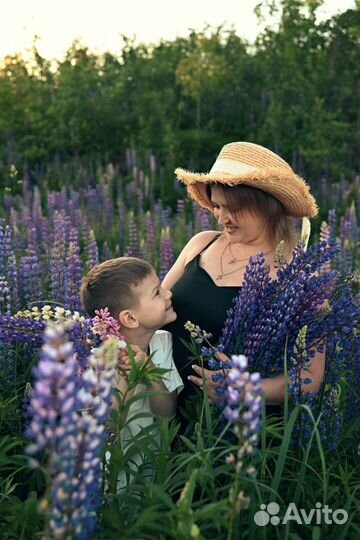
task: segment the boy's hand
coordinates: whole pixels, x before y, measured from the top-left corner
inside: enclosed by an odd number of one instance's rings
[[[130,358],[126,349],[120,349],[119,352],[119,362],[118,366],[121,370],[128,371],[131,369],[131,365]],[[135,361],[142,361],[146,360],[147,356],[147,355],[139,346],[130,344],[130,346],[134,354]]]

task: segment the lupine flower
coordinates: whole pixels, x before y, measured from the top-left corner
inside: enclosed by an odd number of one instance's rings
[[[55,212],[53,220],[54,234],[53,245],[50,251],[50,261],[49,265],[50,269],[50,284],[51,300],[59,304],[64,304],[65,286],[64,288],[65,274],[66,242],[65,228],[61,214]]]
[[[94,232],[93,230],[90,230],[87,241],[87,266],[88,270],[89,270],[99,263],[99,253],[97,244]]]
[[[288,389],[294,403],[301,404],[304,399],[304,386],[312,382],[310,378],[302,376],[302,372],[310,367],[309,360],[309,355],[306,344],[307,326],[304,326],[299,332],[294,347],[294,352],[289,362],[288,376],[289,380]]]
[[[231,368],[227,374],[227,390],[226,394],[227,404],[224,413],[230,422],[237,425],[237,435],[241,435],[244,453],[251,454],[258,443],[258,435],[261,425],[261,420],[262,400],[261,396],[262,392],[260,384],[260,373],[254,373],[251,374],[247,371],[248,367],[247,358],[243,355],[233,355],[231,358]]]
[[[11,295],[8,283],[4,277],[0,277],[0,314],[9,315],[10,315],[11,311]]]
[[[129,237],[128,244],[126,252],[126,255],[129,256],[137,257],[141,258],[142,255],[140,251],[139,244],[138,228],[136,223],[132,212],[130,212],[129,219]]]
[[[50,506],[48,520],[51,538],[62,540],[72,539],[79,540],[91,538],[97,525],[96,520],[96,512],[100,505],[101,481],[101,453],[105,440],[105,422],[109,416],[111,409],[111,394],[115,379],[115,368],[118,352],[116,340],[110,340],[90,358],[88,368],[80,379],[77,360],[72,351],[72,345],[66,338],[64,326],[60,325],[47,327],[40,362],[35,371],[35,382],[31,397],[31,411],[33,416],[27,435],[34,441],[28,448],[29,454],[35,457],[31,462],[36,465],[37,457],[42,454],[51,478],[50,495]]]
[[[103,343],[105,341],[111,337],[116,337],[122,342],[126,341],[120,330],[120,323],[116,319],[112,317],[107,307],[99,310],[95,310],[95,316],[92,320],[92,329],[93,333],[98,335]]]
[[[43,291],[41,285],[41,266],[36,246],[36,238],[35,229],[31,228],[28,232],[29,236],[29,241],[26,250],[26,256],[20,257],[19,280],[22,302],[26,305],[31,303],[40,301],[43,297]]]
[[[162,280],[168,272],[172,266],[174,261],[174,256],[171,238],[170,233],[170,229],[168,226],[165,230],[163,229],[161,233],[160,248],[160,280]]]
[[[285,345],[289,359],[297,357],[299,350],[298,334],[301,328],[307,327],[306,352],[310,361],[317,351],[322,351],[326,342],[327,357],[330,358],[329,340],[334,337],[338,348],[343,340],[352,341],[354,329],[360,317],[360,307],[352,301],[351,288],[347,283],[339,283],[338,272],[319,273],[320,269],[336,254],[337,249],[331,241],[312,247],[305,253],[299,246],[294,252],[292,261],[279,267],[277,271],[277,280],[271,281],[262,256],[251,259],[246,272],[243,285],[234,303],[234,307],[229,310],[220,342],[220,348],[228,355],[243,353],[248,357],[249,372],[257,371],[264,377],[271,377],[283,373],[283,364]],[[337,372],[336,362],[340,360],[332,355],[331,365],[327,368],[323,386],[325,386],[332,372]],[[314,399],[309,392],[305,394],[307,404],[318,409],[321,392]],[[322,307],[327,299],[329,304],[326,308]],[[291,386],[289,391],[296,391],[295,386]],[[360,393],[360,384],[356,391]]]
[[[155,253],[155,226],[154,221],[149,211],[146,214],[146,239],[144,253],[145,259],[151,262],[154,261]]]
[[[202,231],[211,229],[210,228],[210,213],[201,207],[196,207],[195,214],[195,226],[197,231]]]
[[[208,340],[212,337],[211,333],[209,333],[201,329],[198,325],[194,325],[191,321],[187,321],[184,326],[184,328],[190,332],[190,336],[193,338],[196,343],[200,344]]]
[[[0,341],[12,346],[18,343],[30,345],[36,348],[42,344],[42,335],[46,324],[42,321],[38,321],[18,316],[13,317],[11,316],[0,316]]]
[[[79,246],[73,243],[70,243],[67,257],[65,275],[65,307],[71,310],[82,310],[79,293],[81,285],[82,275],[83,271],[82,262],[79,253]]]
[[[11,311],[13,312],[18,309],[20,304],[19,300],[18,281],[18,272],[17,263],[15,257],[15,255],[11,255],[8,259],[6,278],[11,292]]]
[[[328,243],[331,242],[331,229],[329,224],[324,221],[323,221],[320,228],[320,242],[324,242]],[[331,270],[331,261],[327,261],[320,270],[321,273],[328,272]]]

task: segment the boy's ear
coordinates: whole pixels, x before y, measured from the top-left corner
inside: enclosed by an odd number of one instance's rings
[[[139,325],[139,323],[137,319],[134,315],[130,310],[124,310],[119,313],[119,319],[120,325],[126,328],[131,329],[137,328]]]

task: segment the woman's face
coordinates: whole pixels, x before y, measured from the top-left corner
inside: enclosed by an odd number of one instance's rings
[[[239,214],[232,214],[229,209],[222,189],[218,186],[213,186],[211,189],[211,199],[213,206],[214,216],[220,226],[223,227],[225,233],[229,240],[235,242],[248,242],[248,243],[260,241],[267,237],[266,230],[266,220],[260,215],[244,211]]]

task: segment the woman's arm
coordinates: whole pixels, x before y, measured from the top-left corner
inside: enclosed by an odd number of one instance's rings
[[[311,383],[302,386],[303,393],[311,392],[315,394],[319,391],[324,376],[325,364],[325,352],[323,353],[317,353],[313,359],[309,363],[309,369],[301,371],[301,377],[311,379]],[[285,397],[285,379],[284,375],[280,375],[273,378],[267,378],[262,380],[261,386],[264,392],[267,404],[272,405],[283,404]]]
[[[192,237],[183,249],[172,267],[166,275],[162,283],[163,288],[171,290],[174,285],[183,275],[186,264],[194,258],[214,237],[219,232],[213,231],[203,231]]]
[[[325,367],[325,352],[323,353],[317,353],[313,359],[309,363],[309,369],[301,371],[301,378],[311,378],[311,383],[302,386],[305,393],[310,392],[316,394],[319,390],[323,379]],[[285,375],[280,375],[275,377],[262,379],[261,386],[265,395],[266,403],[270,405],[283,404],[285,397]],[[189,376],[189,380],[199,387],[203,387],[203,375],[206,380],[208,395],[211,402],[216,403],[222,400],[222,397],[219,397],[216,392],[217,383],[212,380],[212,375],[217,372],[204,369],[200,366],[194,364],[192,367],[198,376]],[[224,362],[228,359],[224,354],[218,353],[218,358]]]

